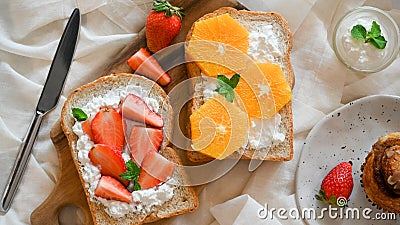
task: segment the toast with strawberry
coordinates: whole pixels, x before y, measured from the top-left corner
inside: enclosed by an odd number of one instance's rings
[[[61,118],[62,129],[68,140],[74,162],[83,186],[92,215],[94,224],[141,224],[155,221],[196,210],[198,204],[198,199],[193,189],[186,185],[188,181],[179,159],[174,150],[168,147],[171,134],[172,109],[167,96],[161,87],[151,80],[137,75],[121,73],[107,76],[85,85],[77,89],[70,94],[64,105]]]

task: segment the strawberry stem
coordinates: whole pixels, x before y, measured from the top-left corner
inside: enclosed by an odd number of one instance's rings
[[[324,191],[325,190],[319,190],[318,194],[317,194],[314,196],[315,198],[316,199],[323,202],[328,203],[330,205],[337,207],[342,207],[344,206],[339,206],[337,202],[337,199],[335,195],[332,195],[329,199],[327,196]],[[345,208],[348,205],[344,205]]]
[[[184,15],[182,7],[177,7],[172,5],[166,0],[154,0],[153,3],[153,10],[157,12],[160,12],[165,11],[165,15],[168,17],[170,17],[174,15],[177,15],[181,20]]]

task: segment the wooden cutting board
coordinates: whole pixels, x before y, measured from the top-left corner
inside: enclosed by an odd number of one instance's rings
[[[39,207],[35,209],[31,215],[31,224],[36,225],[59,225],[59,213],[65,206],[72,205],[81,209],[85,218],[85,225],[93,224],[91,215],[81,183],[73,162],[67,140],[63,133],[60,124],[59,120],[54,126],[50,133],[50,137],[56,149],[59,158],[60,176],[53,190],[45,201]],[[175,43],[177,43],[185,41],[186,35],[193,23],[193,22],[205,14],[213,11],[221,7],[227,6],[239,9],[243,8],[240,4],[233,0],[215,0],[211,1],[207,0],[171,0],[172,4],[184,7],[185,11],[185,16],[182,22],[182,27],[180,33],[175,39]],[[132,43],[124,48],[115,58],[116,60],[111,64],[107,68],[102,74],[102,76],[114,73],[126,72],[130,73],[134,72],[126,65],[126,60],[140,48],[146,46],[145,35],[144,28],[132,41]],[[171,84],[164,88],[167,93],[183,80],[187,79],[185,65],[180,65],[168,71],[172,79]],[[188,116],[184,113],[188,110],[183,109],[180,115],[180,124],[187,124]],[[183,163],[188,162],[184,154],[180,154]]]

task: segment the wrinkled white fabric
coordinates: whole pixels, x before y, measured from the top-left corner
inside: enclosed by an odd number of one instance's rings
[[[281,225],[278,219],[270,218],[266,212],[267,209],[252,198],[249,195],[245,194],[230,200],[218,205],[212,207],[210,210],[212,214],[216,219],[220,225],[235,225],[248,224],[251,220],[251,224],[258,225],[266,224],[277,225]],[[232,216],[236,214],[238,216]]]
[[[75,55],[63,93],[57,108],[45,117],[33,150],[33,153],[24,177],[11,209],[5,216],[0,216],[0,224],[30,224],[30,213],[48,196],[58,178],[59,169],[57,155],[49,137],[49,132],[59,117],[61,108],[66,96],[74,89],[97,78],[118,52],[131,41],[144,25],[145,19],[151,7],[151,0],[102,0],[98,1],[80,0],[53,0],[47,1],[5,0],[0,2],[0,152],[0,191],[3,189],[20,144],[31,120],[51,63],[54,53],[68,17],[75,7],[79,7],[82,14],[82,23],[79,40]],[[293,34],[293,48],[291,56],[296,82],[293,94],[293,107],[295,138],[295,152],[292,162],[265,162],[253,173],[248,172],[248,161],[240,161],[236,167],[222,178],[205,186],[199,196],[200,206],[195,212],[172,218],[156,224],[228,224],[217,215],[225,210],[228,215],[236,220],[247,219],[242,212],[255,211],[254,203],[277,208],[281,207],[288,209],[296,207],[295,194],[295,173],[302,146],[309,130],[325,115],[345,103],[361,97],[373,94],[400,94],[400,82],[398,70],[400,63],[397,59],[390,67],[376,74],[365,75],[351,71],[341,64],[335,55],[331,45],[331,34],[336,21],[348,10],[363,5],[373,5],[388,11],[400,23],[400,6],[396,0],[369,1],[363,0],[263,0],[250,4],[261,9],[268,9],[281,13],[288,21]],[[301,224],[301,221],[290,221],[278,221],[283,224]],[[246,224],[259,223],[258,218],[253,218]]]
[[[121,0],[108,1],[64,0],[39,1],[17,0],[8,0],[0,2],[0,125],[0,193],[3,190],[20,145],[33,116],[35,108],[48,73],[50,65],[60,38],[69,17],[75,7],[79,7],[82,15],[81,26],[79,40],[74,58],[61,99],[56,109],[47,115],[44,119],[39,133],[25,174],[10,211],[5,215],[0,217],[0,224],[30,224],[30,213],[48,197],[57,179],[59,171],[57,154],[49,137],[49,132],[59,118],[65,97],[74,89],[99,77],[104,68],[113,61],[113,57],[124,47],[131,42],[133,37],[143,28],[145,19],[151,8],[152,0],[125,1]]]

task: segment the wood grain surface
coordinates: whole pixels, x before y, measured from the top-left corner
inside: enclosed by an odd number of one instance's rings
[[[60,176],[53,190],[48,197],[31,215],[31,225],[59,225],[59,213],[66,205],[73,205],[81,209],[85,217],[85,225],[89,225],[93,224],[90,212],[80,179],[73,163],[68,142],[62,131],[59,120],[54,126],[50,133],[50,137],[56,149],[59,158]],[[195,21],[206,13],[209,13],[221,7],[228,6],[238,8],[243,7],[235,1],[231,0],[215,0],[211,1],[207,0],[171,0],[172,4],[183,6],[185,10],[185,16],[182,22],[182,27],[179,35],[175,38],[174,43],[184,42],[187,34],[193,23]],[[146,47],[145,33],[145,29],[142,29],[129,45],[122,49],[120,53],[115,56],[115,61],[108,66],[106,70],[102,73],[102,76],[114,73],[126,72],[133,73],[133,72],[126,63],[127,59],[142,47]],[[172,82],[164,88],[167,93],[171,90],[178,84],[187,78],[185,65],[181,65],[167,71],[172,78]],[[180,116],[180,123],[183,127],[181,131],[185,131],[184,127],[188,120],[187,111],[184,107]],[[184,164],[187,160],[180,150],[175,148],[180,156]]]

